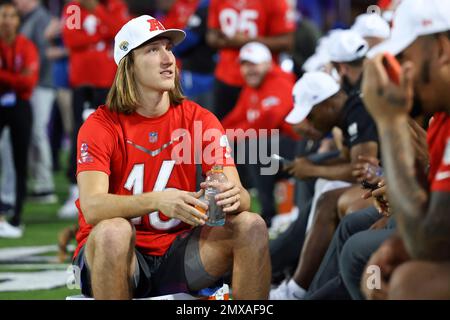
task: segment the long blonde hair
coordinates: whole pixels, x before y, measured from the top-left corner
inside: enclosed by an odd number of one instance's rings
[[[139,94],[134,72],[133,68],[134,62],[133,53],[131,52],[120,61],[115,77],[114,81],[109,91],[106,102],[107,105],[110,110],[121,113],[130,114],[134,112],[139,106]],[[180,81],[178,68],[175,69],[175,87],[169,91],[170,105],[177,105],[181,103],[185,97],[182,92]]]

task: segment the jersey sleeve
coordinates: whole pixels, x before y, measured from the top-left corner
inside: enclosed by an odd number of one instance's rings
[[[207,22],[208,28],[213,29],[220,29],[219,14],[218,9],[218,5],[219,1],[217,0],[211,0],[209,6]]]
[[[202,145],[202,171],[204,175],[211,169],[214,164],[220,164],[224,166],[235,166],[234,161],[231,155],[232,151],[227,136],[223,127],[219,121],[211,112],[204,110],[201,115],[200,121],[202,122],[202,130],[203,134]]]
[[[270,37],[271,36],[292,32],[295,30],[295,16],[293,8],[292,9],[286,0],[280,0],[276,1],[270,0],[265,2],[270,9],[269,28],[268,28]]]
[[[431,191],[450,192],[450,130],[448,130],[446,143],[445,148],[442,159],[434,177],[431,183]]]
[[[94,114],[92,114],[80,128],[77,141],[77,176],[80,172],[87,171],[100,171],[104,172],[109,176],[111,172],[111,158],[116,145],[116,138],[111,128],[109,128],[106,122]]]

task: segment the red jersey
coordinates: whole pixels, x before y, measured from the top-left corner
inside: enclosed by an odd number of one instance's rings
[[[383,10],[387,10],[391,5],[392,4],[392,0],[379,0],[377,4],[379,8],[380,7]]]
[[[0,41],[0,96],[11,91],[15,93],[17,97],[23,100],[29,100],[33,90],[37,83],[39,78],[39,58],[37,49],[33,43],[22,35],[17,35],[15,40],[10,46],[1,40]]]
[[[110,87],[114,79],[116,71],[116,66],[113,56],[113,43],[115,35],[120,29],[129,20],[127,6],[120,0],[107,0],[104,5],[100,4],[91,12],[87,10],[76,2],[72,2],[65,6],[63,13],[64,27],[62,34],[63,40],[69,51],[69,79],[71,86],[76,87],[86,85],[101,88],[106,88]],[[77,20],[77,14],[79,14],[79,19]]]
[[[245,85],[240,94],[237,104],[229,114],[224,119],[222,123],[225,128],[246,130],[251,128],[256,129],[280,129],[281,132],[294,138],[298,138],[290,125],[283,120],[293,108],[293,102],[292,91],[295,81],[294,75],[284,72],[277,66],[273,64],[273,68],[266,75],[260,87],[254,88]]]
[[[450,115],[443,113],[436,113],[429,126],[427,139],[429,151],[430,163],[429,178],[430,190],[433,191],[450,192]]]
[[[191,101],[185,100],[179,105],[170,107],[164,115],[154,118],[148,118],[135,113],[127,115],[110,111],[106,106],[102,106],[88,118],[81,128],[78,137],[78,154],[77,173],[92,170],[104,172],[109,175],[109,194],[130,195],[173,188],[188,191],[196,191],[196,162],[201,164],[204,175],[216,163],[227,165],[234,165],[223,128],[215,116],[210,112]],[[178,235],[192,227],[176,219],[170,219],[160,212],[156,211],[132,220],[136,228],[136,246],[143,254],[160,256],[164,254]],[[78,199],[76,203],[79,211],[79,230],[77,234],[78,245],[75,256],[86,241],[92,227],[85,222]],[[185,161],[180,161],[180,155]],[[194,161],[200,158],[204,161]]]
[[[295,31],[295,24],[293,12],[286,0],[211,0],[208,16],[208,27],[212,29],[219,29],[227,36],[231,38],[238,33],[243,33],[252,38],[274,36]],[[238,57],[239,55],[239,49],[226,48],[219,51],[219,60],[217,65],[215,74],[217,78],[228,85],[239,86],[244,85],[244,81],[240,73]]]
[[[161,23],[163,24],[166,29],[170,28],[185,29],[187,25],[189,19],[196,11],[200,0],[176,0],[171,7],[169,11],[165,17],[161,19]]]

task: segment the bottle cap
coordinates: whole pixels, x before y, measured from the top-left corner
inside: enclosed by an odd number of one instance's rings
[[[223,172],[223,166],[221,165],[217,165],[217,164],[213,166],[211,170],[211,173],[218,173]]]

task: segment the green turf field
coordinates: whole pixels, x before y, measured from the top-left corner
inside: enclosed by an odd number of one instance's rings
[[[20,239],[0,239],[0,249],[19,247],[39,246],[48,245],[56,245],[59,231],[66,227],[73,225],[76,221],[58,220],[56,212],[66,198],[68,191],[68,183],[63,173],[64,169],[56,173],[55,178],[56,190],[59,200],[59,204],[39,204],[28,202],[25,205],[23,215],[23,222],[25,226],[24,236]],[[79,290],[69,290],[66,286],[62,286],[55,289],[5,292],[0,291],[0,299],[65,299],[66,296],[79,294]],[[6,264],[0,262],[0,277],[2,272],[22,272],[25,270],[11,268]],[[56,252],[48,252],[42,255],[56,258]],[[28,264],[26,271],[33,271],[32,265]],[[62,160],[63,165],[66,161],[64,156]],[[34,271],[42,270],[42,266],[41,266]],[[65,264],[61,264],[61,268],[65,269]]]

